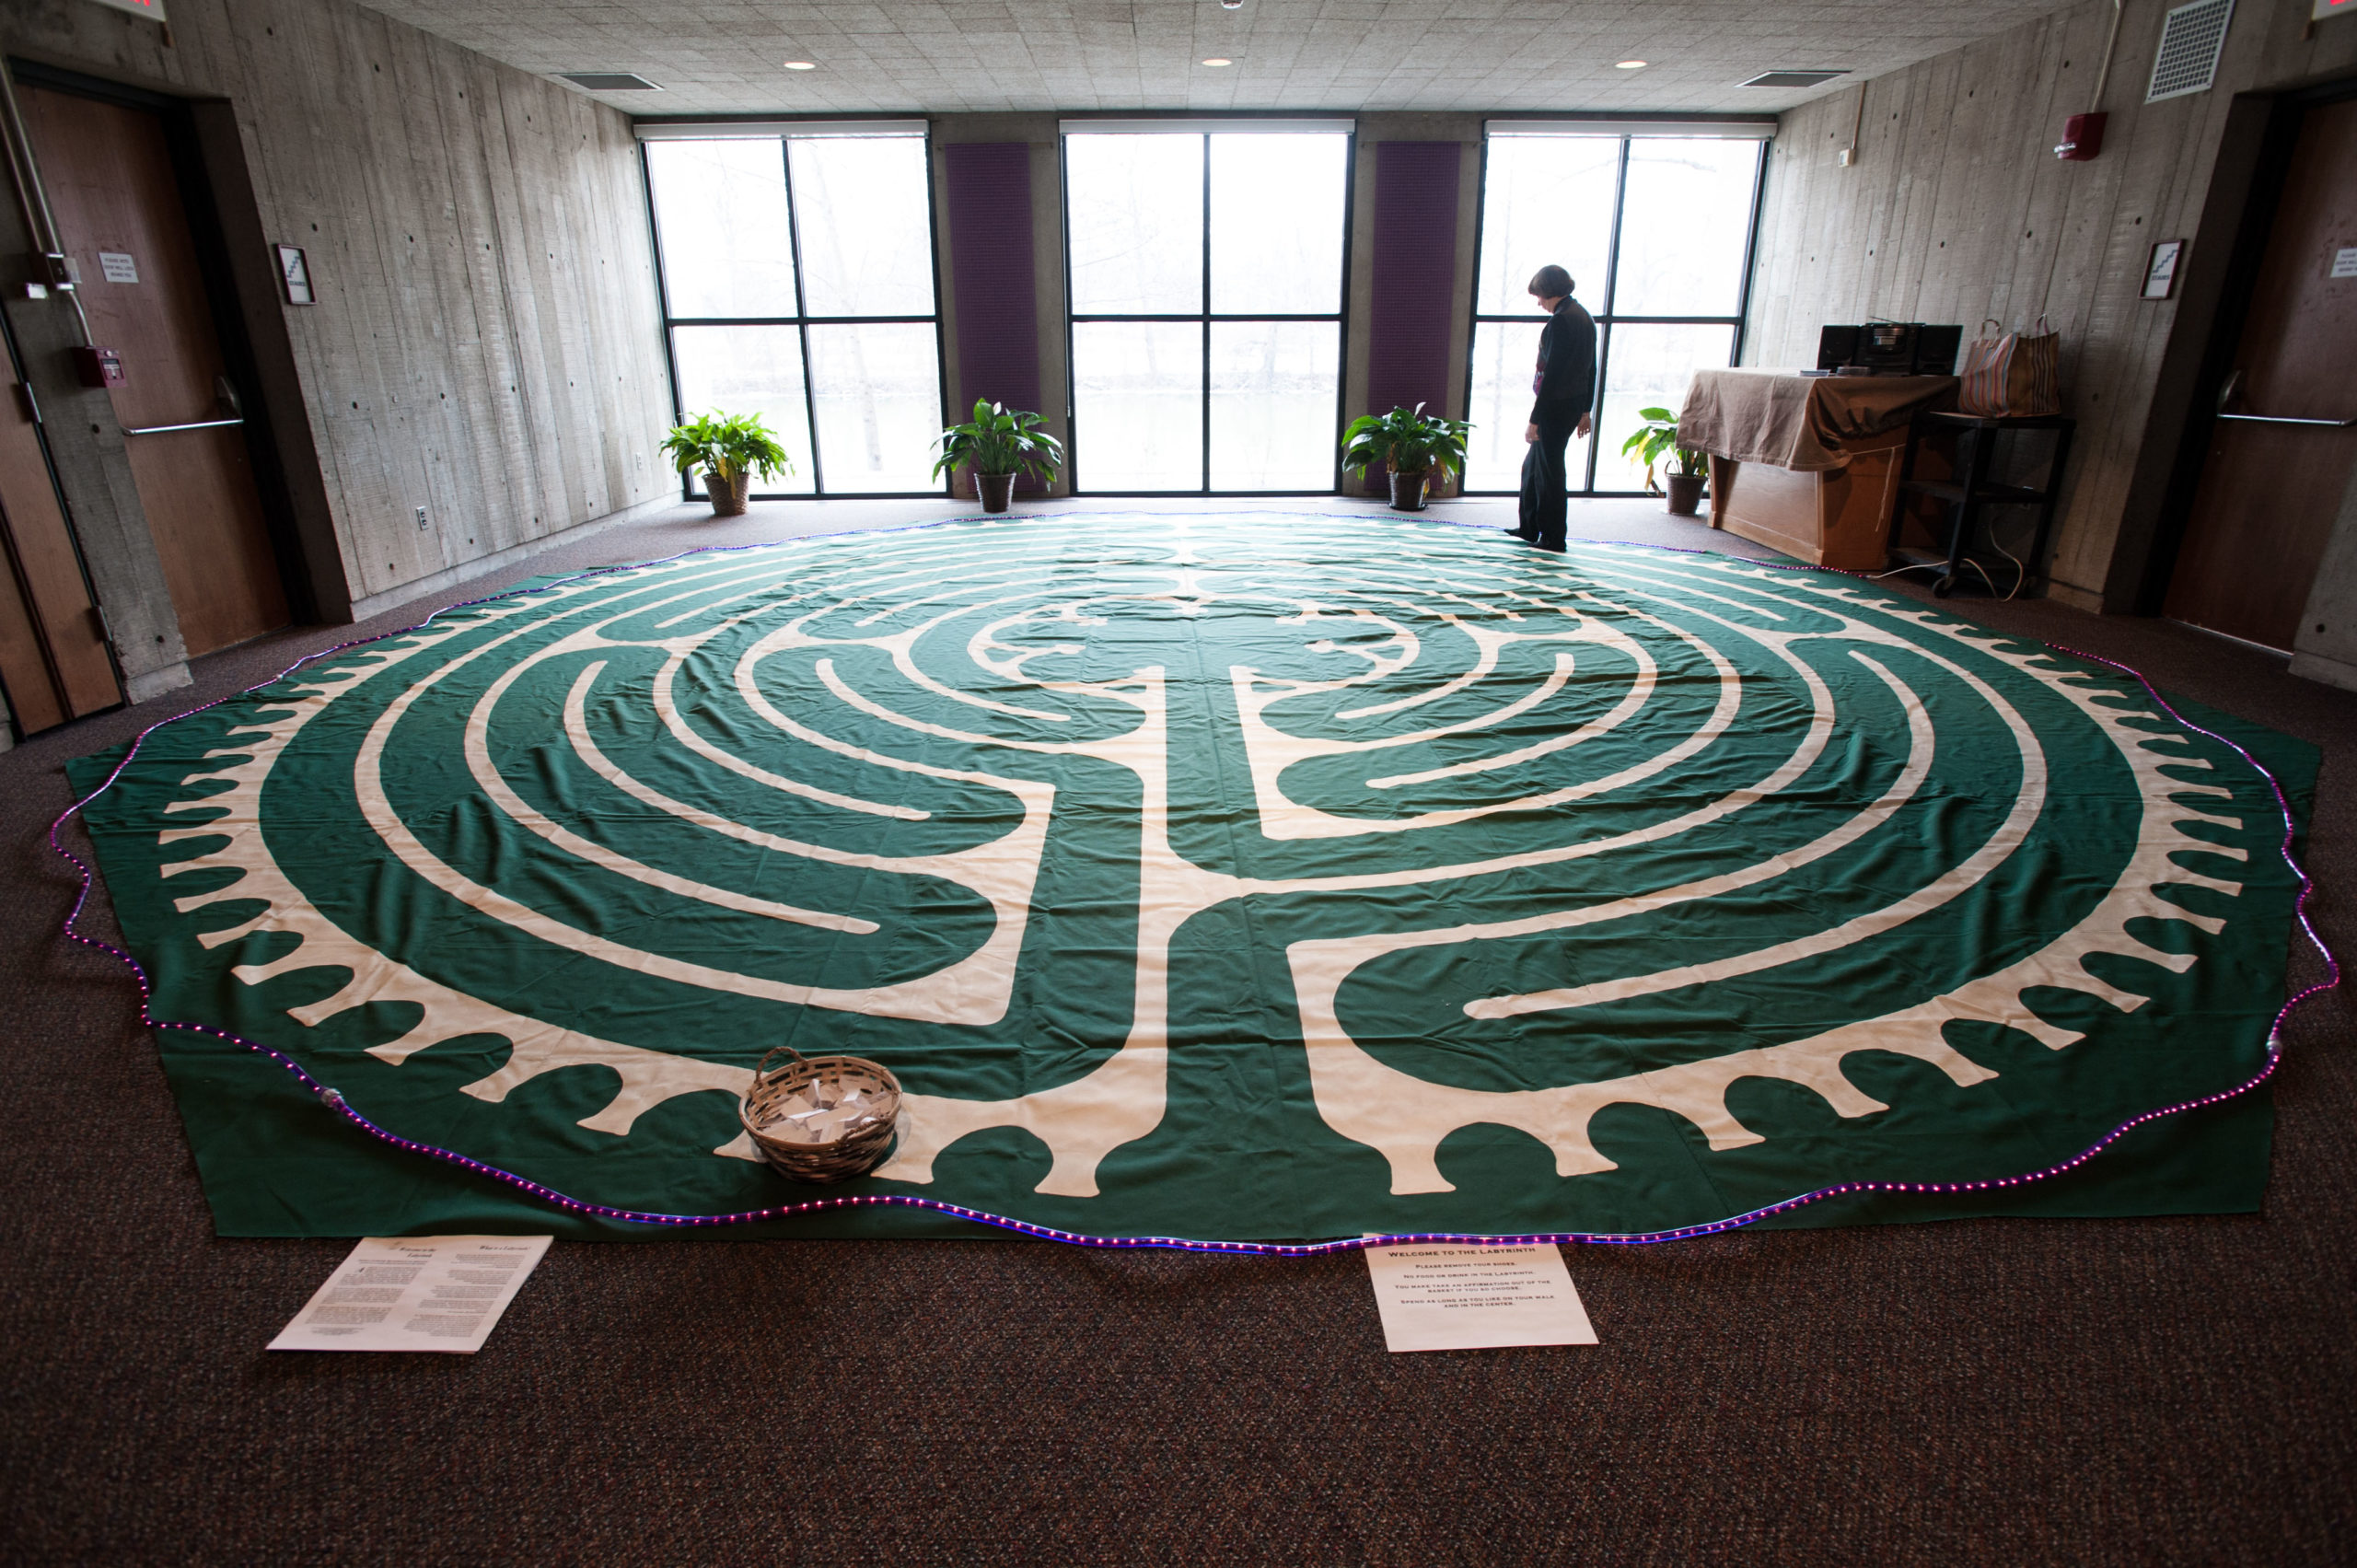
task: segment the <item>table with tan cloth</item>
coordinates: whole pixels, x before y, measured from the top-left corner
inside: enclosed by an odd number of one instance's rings
[[[1713,525],[1818,565],[1865,571],[1883,565],[1909,424],[1916,412],[1952,405],[1959,383],[1954,376],[1878,377],[1805,377],[1793,371],[1728,368],[1696,371],[1678,421],[1678,444],[1711,454]]]

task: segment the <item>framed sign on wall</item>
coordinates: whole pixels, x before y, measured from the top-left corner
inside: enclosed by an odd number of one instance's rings
[[[2154,300],[2165,299],[2173,295],[2178,266],[2185,242],[2181,238],[2155,242],[2151,251],[2142,292],[2142,298]]]
[[[275,247],[279,272],[286,302],[291,305],[310,305],[317,302],[308,274],[306,253],[302,249],[292,245],[280,244]]]

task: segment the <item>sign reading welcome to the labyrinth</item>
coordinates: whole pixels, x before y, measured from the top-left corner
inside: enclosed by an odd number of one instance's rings
[[[1408,1231],[1644,1231],[1717,1219],[1840,1181],[1990,1181],[2053,1165],[2142,1111],[2234,1086],[2263,1064],[2294,889],[2270,783],[2233,750],[2162,715],[2133,682],[1824,574],[1612,545],[1550,558],[1445,523],[1241,514],[1022,517],[711,553],[548,584],[320,660],[255,693],[162,728],[89,811],[127,932],[157,979],[157,1017],[206,1022],[285,1054],[378,1125],[605,1205],[676,1214],[727,1214],[810,1196],[754,1159],[735,1116],[752,1063],[772,1045],[875,1057],[910,1091],[896,1154],[852,1191],[915,1194],[1091,1234],[1289,1237]],[[225,1230],[369,1229],[525,1212],[503,1188],[372,1145],[262,1058],[208,1036],[161,1036]]]

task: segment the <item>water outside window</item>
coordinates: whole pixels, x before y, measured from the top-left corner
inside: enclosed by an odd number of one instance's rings
[[[1202,346],[1199,325],[1161,321],[1076,321],[1072,330],[1072,364],[1076,424],[1085,419],[1088,482],[1092,488],[1115,491],[1193,490],[1201,485],[1202,462]],[[1082,437],[1075,434],[1074,453],[1078,462]]]
[[[1674,415],[1682,404],[1697,366],[1723,366],[1733,361],[1735,328],[1723,324],[1619,323],[1612,327],[1612,348],[1596,426],[1597,447],[1595,488],[1604,491],[1633,491],[1644,488],[1645,466],[1621,447],[1643,423],[1638,411],[1647,407],[1666,407]]]
[[[1241,123],[1237,130],[1071,132],[1065,136],[1075,488],[1097,492],[1327,492],[1334,488],[1340,421],[1342,288],[1350,136],[1342,131],[1257,132]]]
[[[803,381],[803,358],[799,331],[792,325],[681,326],[671,329],[671,343],[678,401],[688,417],[714,410],[760,414],[791,456],[794,470],[761,483],[763,493],[814,494],[808,401]]]
[[[1211,488],[1217,491],[1313,491],[1332,488],[1337,439],[1334,430],[1340,367],[1340,333],[1334,326],[1319,321],[1216,321],[1211,324],[1210,440]]]
[[[920,134],[649,140],[644,145],[679,412],[760,412],[792,455],[795,471],[758,487],[765,494],[939,493],[943,484],[931,474],[932,444],[941,430],[940,367],[925,140]]]
[[[840,324],[813,322],[807,329],[810,377],[819,440],[819,466],[830,492],[903,493],[934,489],[940,482],[932,478],[933,447],[942,430],[937,342],[931,323],[887,322]]]
[[[1574,277],[1574,296],[1597,319],[1600,391],[1595,439],[1571,443],[1566,464],[1575,493],[1636,492],[1644,488],[1644,469],[1620,453],[1644,406],[1679,407],[1695,369],[1732,364],[1736,354],[1762,144],[1739,137],[1557,134],[1492,134],[1487,146],[1469,401],[1475,429],[1469,454],[1468,491],[1511,492],[1518,488],[1541,315],[1526,292],[1530,276],[1550,261],[1565,267]]]
[[[1473,426],[1468,443],[1468,468],[1465,487],[1469,492],[1517,491],[1527,446],[1523,437],[1533,408],[1534,369],[1544,318],[1533,306],[1526,321],[1476,321],[1471,372],[1469,381],[1469,418]],[[1587,472],[1586,438],[1573,436],[1567,448],[1566,472],[1575,478]]]

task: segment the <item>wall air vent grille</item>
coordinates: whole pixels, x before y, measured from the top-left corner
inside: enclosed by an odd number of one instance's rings
[[[1816,86],[1848,73],[1848,68],[1817,69],[1771,69],[1739,85],[1749,87],[1794,88]]]
[[[2205,91],[2212,86],[2235,6],[2235,0],[2196,0],[2167,11],[2145,102],[2150,102]]]
[[[664,90],[657,85],[633,73],[613,73],[586,72],[561,74],[563,79],[592,92],[641,91],[656,91]]]

